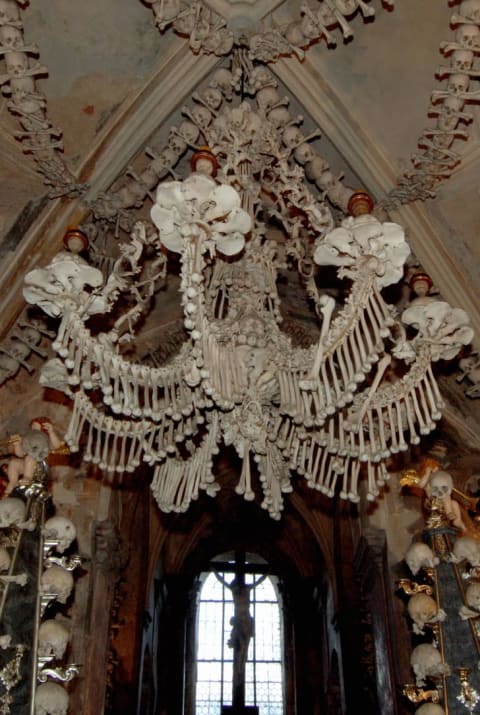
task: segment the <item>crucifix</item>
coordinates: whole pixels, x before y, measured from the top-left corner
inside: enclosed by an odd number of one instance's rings
[[[254,619],[250,612],[250,592],[266,578],[266,573],[262,574],[248,585],[244,577],[248,566],[248,572],[259,571],[258,567],[246,563],[245,552],[240,550],[235,550],[235,563],[225,563],[213,562],[216,576],[220,582],[232,592],[234,608],[234,614],[230,621],[232,629],[227,645],[233,649],[232,712],[239,715],[253,711],[245,707],[245,672],[249,646],[251,638],[254,637]],[[227,582],[223,575],[226,571],[234,574],[233,581]],[[265,567],[260,567],[263,572]]]

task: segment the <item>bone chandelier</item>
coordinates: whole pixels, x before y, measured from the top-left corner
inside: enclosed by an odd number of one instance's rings
[[[243,464],[236,491],[248,500],[254,499],[251,468],[254,460],[264,494],[262,506],[277,520],[283,507],[283,494],[292,490],[291,473],[304,475],[310,487],[357,503],[359,476],[366,475],[368,500],[374,500],[388,476],[386,463],[391,455],[419,442],[441,416],[442,401],[431,364],[438,359],[451,359],[473,336],[465,312],[427,296],[412,301],[398,320],[395,308],[384,301],[381,289],[400,280],[409,251],[402,228],[393,222],[380,223],[370,212],[369,198],[341,187],[353,213],[336,228],[329,207],[308,189],[303,164],[312,175],[314,160],[297,126],[273,121],[277,111],[262,89],[254,102],[218,106],[212,122],[203,124],[202,133],[212,150],[194,153],[195,169],[186,180],[164,180],[158,186],[150,216],[158,231],[148,222],[137,222],[107,279],[78,255],[63,250],[46,268],[34,270],[26,276],[25,298],[62,320],[53,346],[58,355],[47,367],[73,398],[73,413],[65,439],[73,451],[83,447],[83,457],[108,472],[133,471],[142,460],[154,468],[151,487],[161,510],[185,511],[202,489],[214,496],[219,488],[213,473],[214,458],[223,445],[233,445]],[[156,278],[165,271],[165,249],[180,254],[183,319],[189,336],[177,356],[165,367],[152,367],[128,359],[122,352],[134,339],[135,324],[150,305]],[[299,266],[337,266],[338,277],[349,282],[350,292],[344,303],[318,291],[312,271],[304,278],[321,322],[318,343],[308,348],[294,347],[288,335],[280,330],[280,301],[276,283],[279,269],[285,266],[285,256]],[[282,256],[268,229],[272,216],[285,235]],[[98,332],[98,314],[104,314],[112,327],[106,332]]]

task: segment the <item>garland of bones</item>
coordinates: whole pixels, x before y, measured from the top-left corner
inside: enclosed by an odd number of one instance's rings
[[[451,19],[451,24],[456,28],[454,41],[441,42],[441,50],[446,57],[450,57],[450,66],[438,67],[437,76],[448,79],[446,90],[433,91],[429,113],[437,116],[436,126],[425,130],[419,141],[420,151],[412,157],[413,168],[404,172],[397,185],[381,203],[388,210],[402,203],[434,197],[436,185],[449,176],[460,161],[460,155],[453,151],[452,144],[456,138],[468,139],[466,127],[473,117],[464,110],[466,104],[479,102],[479,92],[469,91],[470,80],[479,77],[473,63],[480,50],[480,0],[464,0]],[[35,77],[46,74],[46,68],[37,62],[31,63],[30,57],[38,56],[38,47],[25,44],[20,8],[15,0],[0,0],[0,51],[6,63],[6,73],[0,76],[3,92],[12,95],[7,107],[20,121],[23,130],[16,134],[26,152],[32,155],[53,197],[82,195],[88,186],[78,183],[60,154],[62,150],[61,131],[53,127],[46,114],[46,97],[35,88]],[[301,60],[305,48],[317,40],[325,39],[329,46],[336,45],[332,30],[340,28],[344,38],[352,37],[353,32],[346,19],[360,10],[366,18],[374,15],[374,8],[356,0],[325,0],[316,11],[303,3],[301,10],[301,19],[286,26],[254,35],[249,42],[249,57],[263,62],[275,61],[276,57],[295,53]],[[199,2],[187,6],[171,0],[150,3],[158,26],[162,32],[169,24],[178,31],[189,36],[193,52],[226,54],[232,49],[234,37],[223,19]],[[139,178],[130,170],[131,181],[125,183],[120,191],[100,195],[92,207],[96,219],[127,221],[127,230],[131,230],[132,222],[125,214],[133,206],[141,205],[158,180],[171,172],[178,159],[178,146],[163,147],[162,156],[146,151],[153,161]],[[12,377],[23,367],[32,372],[27,359],[34,353],[44,358],[45,354],[40,345],[43,335],[49,335],[39,322],[33,324],[25,320],[23,325],[17,324],[13,332],[0,346],[0,384]],[[316,183],[333,204],[345,210],[343,187],[330,171],[327,163],[310,147],[308,161],[304,161],[307,178]],[[109,260],[92,244],[93,258],[107,270]],[[91,239],[98,235],[99,226],[91,223],[86,227]]]
[[[342,271],[354,281],[350,297],[334,319],[332,299],[317,296],[317,307],[323,318],[321,339],[316,349],[291,351],[288,338],[277,329],[278,297],[271,267],[271,245],[263,238],[262,223],[257,219],[242,262],[247,261],[251,272],[260,261],[262,282],[268,285],[267,314],[270,337],[276,343],[274,375],[265,385],[267,407],[256,400],[238,407],[239,389],[245,389],[245,364],[235,359],[237,352],[219,342],[215,322],[223,295],[233,299],[226,286],[242,279],[226,273],[235,269],[218,260],[210,272],[210,285],[204,282],[205,257],[182,252],[183,266],[194,259],[199,270],[181,272],[189,341],[173,366],[155,369],[130,363],[119,355],[121,317],[102,345],[85,326],[88,315],[83,306],[63,306],[63,320],[54,346],[62,359],[69,385],[79,384],[68,436],[72,448],[77,448],[82,427],[88,423],[86,456],[110,471],[131,469],[141,460],[156,464],[153,489],[162,508],[185,509],[201,487],[213,494],[218,487],[211,476],[211,465],[220,437],[235,444],[244,462],[238,491],[252,499],[249,451],[258,464],[265,495],[264,505],[276,519],[282,507],[282,492],[290,490],[289,468],[305,474],[310,485],[332,495],[339,475],[342,480],[341,497],[358,500],[357,484],[361,461],[367,464],[369,496],[373,500],[387,476],[384,462],[391,453],[407,447],[403,434],[407,428],[411,443],[434,427],[442,402],[429,363],[468,341],[463,311],[449,310],[435,323],[436,335],[427,335],[432,326],[427,319],[414,341],[397,343],[398,356],[403,348],[411,365],[401,380],[391,385],[381,380],[389,358],[380,356],[395,322],[392,308],[385,304],[376,284],[380,258],[358,262],[359,243],[354,263]],[[334,225],[325,203],[315,200],[304,186],[304,175],[325,191],[329,199],[344,209],[352,193],[336,179],[325,181],[330,170],[321,157],[316,156],[276,91],[272,77],[264,66],[254,66],[246,53],[239,53],[237,62],[242,63],[252,95],[256,95],[256,111],[227,107],[239,75],[219,69],[204,96],[197,96],[181,127],[172,129],[169,144],[140,176],[123,186],[117,194],[100,196],[91,208],[97,219],[118,217],[120,208],[138,204],[181,156],[201,133],[219,156],[225,156],[221,180],[247,187],[248,209],[257,218],[263,202],[251,189],[252,182],[238,170],[255,152],[241,162],[232,148],[240,137],[230,136],[223,116],[242,124],[241,115],[249,111],[248,125],[259,126],[252,117],[260,117],[269,136],[262,135],[262,145],[270,139],[269,157],[279,169],[262,176],[282,208],[295,207],[318,242]],[[159,247],[161,241],[139,223],[132,229],[133,255],[126,244],[112,274],[112,281],[95,292],[107,310],[112,309],[120,285],[138,300],[128,321],[128,334],[152,295],[156,278],[144,282],[140,291],[134,282],[141,270],[139,260],[145,245]],[[300,222],[278,214],[292,240],[287,249],[295,259],[305,260],[305,247],[299,242]],[[378,360],[379,368],[366,397],[355,402],[355,389]],[[87,393],[92,387],[101,388],[104,404],[111,407],[114,416],[93,405]],[[194,454],[188,462],[176,458],[181,443]],[[190,438],[200,430],[204,432],[202,446],[196,449]],[[245,434],[235,428],[240,412],[244,411]],[[345,228],[355,246],[355,224]],[[131,228],[130,216],[120,215],[121,225]],[[192,275],[201,277],[199,285],[185,285]],[[201,369],[204,364],[217,366],[212,376]],[[225,413],[220,416],[208,410],[215,404]],[[293,168],[287,159],[291,154],[300,166]],[[158,256],[156,279],[164,269]],[[250,136],[243,149],[260,138]],[[223,374],[221,365],[229,365],[230,375]],[[363,426],[370,430],[370,440],[365,440]],[[115,417],[121,413],[138,421]],[[310,280],[310,293],[316,292]]]
[[[260,74],[253,65],[244,69],[255,100],[229,105],[233,74],[220,69],[194,107],[183,111],[190,118],[170,134],[175,148],[186,132],[202,135],[222,165],[217,180],[194,173],[184,181],[160,181],[151,215],[159,233],[147,221],[134,223],[129,242],[119,242],[120,255],[104,283],[100,271],[87,282],[96,287],[91,293],[78,289],[55,297],[48,285],[50,272],[58,282],[64,252],[44,269],[37,269],[26,276],[25,297],[51,314],[63,316],[54,344],[67,386],[74,389],[74,410],[65,439],[73,451],[79,449],[82,432],[87,432],[84,456],[108,472],[132,471],[143,461],[153,466],[152,490],[162,510],[184,511],[202,488],[212,495],[219,489],[211,470],[221,442],[233,445],[243,462],[237,493],[253,499],[250,455],[256,462],[264,494],[263,505],[275,519],[280,517],[285,492],[291,491],[290,470],[304,475],[311,486],[332,497],[339,481],[341,497],[358,502],[358,481],[362,463],[366,468],[369,499],[375,499],[388,476],[385,460],[432,430],[441,415],[442,400],[431,367],[432,361],[452,358],[473,336],[465,313],[433,299],[410,304],[399,322],[379,291],[385,286],[400,280],[409,251],[400,225],[383,223],[370,215],[346,219],[337,230],[327,204],[316,199],[307,188],[302,163],[309,147],[270,79],[256,92],[251,80]],[[288,238],[285,252],[298,264],[340,265],[338,276],[352,280],[351,290],[343,306],[317,291],[312,274],[306,280],[322,324],[318,343],[308,349],[296,348],[278,326],[281,321],[276,280],[279,266],[276,244],[266,237],[266,224],[271,216],[281,223]],[[162,246],[180,253],[182,302],[188,339],[169,366],[156,368],[129,361],[119,351],[133,340],[135,324],[149,305],[156,281],[164,270]],[[87,324],[92,314],[111,313],[113,320],[119,294],[130,299],[131,309],[119,315],[109,332],[94,335]],[[402,378],[384,377],[392,358],[404,366]],[[339,200],[346,203],[353,192],[342,187]],[[407,340],[405,325],[417,328],[416,337]],[[224,95],[217,87],[229,76],[229,85]],[[152,249],[155,257],[149,267],[143,264]]]

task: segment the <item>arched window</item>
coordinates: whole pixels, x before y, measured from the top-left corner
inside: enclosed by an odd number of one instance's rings
[[[284,715],[283,630],[276,578],[265,573],[268,567],[250,563],[247,559],[241,564],[237,561],[212,563],[212,570],[203,576],[197,615],[197,647],[196,668],[195,715],[218,715],[222,712],[228,712],[228,706],[257,706],[260,715]]]

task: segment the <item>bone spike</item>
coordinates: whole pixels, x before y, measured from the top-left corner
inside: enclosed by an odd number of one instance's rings
[[[99,442],[102,443],[100,437],[103,437],[103,448],[99,466],[102,470],[106,470],[107,466],[107,458],[109,453],[109,449],[110,437],[112,437],[112,443],[114,439],[114,433],[111,428],[113,427],[113,419],[107,416],[105,419],[105,427],[100,432],[98,436]]]
[[[372,410],[368,410],[367,416],[368,418],[368,423],[370,442],[370,449],[371,455],[370,459],[374,462],[380,460],[380,454],[378,450],[376,439],[375,430],[375,422],[373,416]]]
[[[318,377],[320,366],[322,362],[325,348],[325,342],[330,326],[331,319],[335,305],[335,300],[329,296],[323,296],[322,299],[323,303],[321,308],[321,312],[323,316],[321,331],[317,346],[317,350],[310,374],[312,380]]]
[[[310,440],[306,439],[303,441],[301,453],[297,470],[300,475],[304,475],[305,473],[305,461],[306,455],[307,445],[309,441]]]
[[[66,345],[70,339],[69,335],[70,327],[73,321],[73,317],[71,312],[65,309],[60,325],[58,329],[56,338],[52,343],[52,348],[58,353],[63,356],[60,351],[65,349]]]
[[[354,391],[356,388],[356,384],[354,379],[355,371],[351,358],[347,344],[344,342],[340,345],[339,350],[343,355],[347,371],[348,379],[348,383],[346,387]]]
[[[101,445],[102,447],[101,438],[101,429],[100,420],[97,419],[95,424],[96,432],[95,451],[91,461],[95,464],[99,464],[101,459]]]
[[[430,409],[431,418],[435,421],[439,420],[441,417],[441,412],[438,410],[428,375],[425,375],[423,380],[427,395],[429,405]]]
[[[398,453],[399,449],[399,445],[397,439],[397,426],[392,406],[390,402],[387,405],[388,414],[390,426],[391,442],[390,450],[392,454]]]
[[[335,412],[334,400],[332,399],[332,395],[326,369],[326,364],[322,362],[321,369],[321,378],[325,393],[326,401],[325,399],[326,404],[325,407],[327,414],[333,415]]]
[[[383,412],[381,407],[377,406],[376,408],[377,414],[377,422],[379,429],[379,433],[381,454],[382,458],[386,458],[390,456],[390,452],[387,447],[386,439],[385,434],[385,429],[383,419]]]
[[[126,427],[121,430],[121,439],[120,454],[117,465],[116,464],[115,470],[119,473],[124,473],[126,466],[125,460],[126,454],[126,445],[128,434]]]
[[[440,393],[435,377],[434,377],[431,365],[429,364],[427,368],[427,374],[430,380],[430,383],[432,387],[435,397],[436,404],[438,409],[441,410],[444,406],[444,401]]]
[[[381,324],[378,323],[376,315],[373,310],[371,302],[368,302],[365,307],[365,309],[372,327],[375,339],[375,352],[380,352],[383,346],[383,342],[381,334]]]
[[[359,499],[357,488],[358,482],[358,478],[360,470],[360,463],[356,460],[352,460],[351,467],[351,480],[350,485],[349,500],[355,503],[358,503]]]
[[[83,454],[83,460],[88,462],[92,462],[92,454],[93,432],[94,427],[92,421],[89,421],[88,427],[88,431],[87,444]]]
[[[333,358],[330,354],[327,359],[327,365],[329,369],[330,373],[332,377],[333,386],[335,394],[335,400],[338,404],[342,397],[342,394],[337,374]]]
[[[344,460],[343,469],[343,474],[342,487],[340,493],[340,498],[344,500],[349,499],[348,484],[348,480],[350,464],[350,457],[348,457]]]
[[[368,501],[374,501],[378,494],[378,490],[376,484],[374,469],[370,459],[367,464],[368,484],[368,492],[366,497]]]
[[[375,350],[369,328],[368,327],[365,314],[365,311],[362,311],[360,318],[360,323],[362,331],[367,343],[367,352],[368,350],[367,361],[370,363],[376,362],[378,360],[378,356]],[[375,339],[378,340],[378,338]]]
[[[312,472],[313,466],[313,460],[316,444],[312,439],[310,446],[308,461],[305,473],[305,477],[307,481],[308,487],[314,487],[315,483]]]
[[[367,352],[362,336],[360,324],[358,321],[355,325],[352,337],[355,339],[358,348],[360,353],[361,361],[361,366],[362,374],[369,369],[370,365]]]
[[[405,395],[404,402],[406,409],[407,414],[407,418],[410,434],[410,442],[413,444],[418,444],[420,441],[420,439],[416,432],[415,427],[415,422],[413,413],[412,408],[410,402],[410,393]]]
[[[325,468],[329,457],[328,453],[325,448],[323,451],[320,469],[317,480],[316,488],[323,493],[325,492]]]
[[[329,477],[327,489],[326,494],[329,498],[333,498],[335,494],[335,491],[339,473],[334,467],[332,459],[330,460],[329,469]]]
[[[311,482],[310,486],[314,487],[318,482],[318,473],[320,461],[322,456],[326,451],[319,446],[318,446],[314,464],[312,469]]]
[[[429,425],[428,425],[418,401],[416,391],[414,386],[410,393],[413,403],[414,410],[416,415],[420,430],[420,434],[424,435],[429,433],[430,431]]]
[[[406,451],[408,448],[408,446],[404,439],[404,435],[403,432],[404,430],[402,422],[401,410],[401,406],[400,401],[396,401],[395,404],[397,417],[398,427],[398,435],[399,439],[398,446],[400,451]]]
[[[116,471],[118,442],[122,424],[120,420],[115,423],[114,427],[112,443],[109,457],[106,468],[106,472],[112,472]]]

